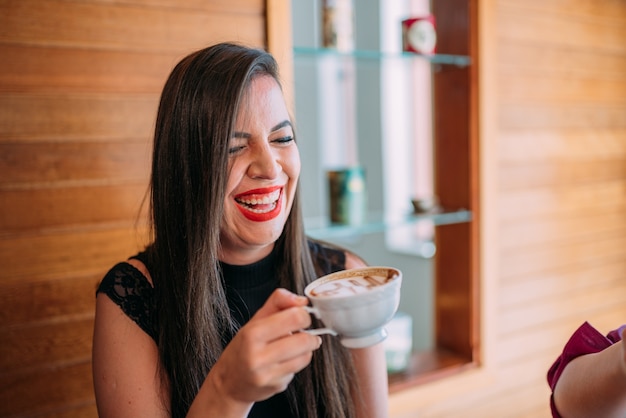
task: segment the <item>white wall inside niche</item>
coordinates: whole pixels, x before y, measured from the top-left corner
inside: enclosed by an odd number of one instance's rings
[[[308,219],[328,216],[325,171],[333,167],[358,163],[365,167],[368,196],[368,209],[375,212],[385,211],[390,216],[411,212],[411,197],[432,194],[430,87],[430,67],[428,63],[384,62],[359,60],[356,67],[338,65],[337,60],[300,56],[295,58],[295,115],[298,143],[302,157],[301,192],[305,215]],[[401,269],[404,274],[403,288],[400,310],[413,316],[413,345],[416,350],[433,348],[433,260],[415,256],[415,251],[406,251],[418,239],[429,238],[433,227],[427,224],[333,241],[352,249],[372,265],[389,265]],[[355,2],[355,29],[357,49],[397,52],[401,49],[400,20],[411,15],[428,12],[428,1],[395,0],[391,2],[381,0],[377,2]],[[320,47],[321,0],[292,2],[294,47]],[[415,137],[426,138],[419,146],[415,144]],[[414,80],[416,74],[424,78],[420,84]]]

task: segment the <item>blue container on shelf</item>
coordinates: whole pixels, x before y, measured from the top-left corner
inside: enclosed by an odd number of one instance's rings
[[[329,207],[330,219],[333,224],[350,225],[359,225],[365,223],[366,219],[367,197],[365,182],[365,171],[363,167],[359,166],[353,166],[340,169],[327,171],[327,175],[329,191]]]

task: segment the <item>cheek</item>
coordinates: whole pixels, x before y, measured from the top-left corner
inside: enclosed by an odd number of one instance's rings
[[[301,169],[301,162],[299,152],[298,153],[297,151],[293,153],[288,160],[288,173],[289,177],[293,180],[297,180],[299,176]]]
[[[240,182],[241,177],[241,173],[236,164],[232,164],[234,165],[229,165],[228,172],[228,176],[226,184],[225,194],[224,198],[225,202],[229,201],[232,194],[237,187]]]

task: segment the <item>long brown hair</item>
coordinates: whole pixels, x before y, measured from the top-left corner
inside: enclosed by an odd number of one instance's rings
[[[277,64],[271,55],[264,51],[229,43],[222,43],[193,53],[178,63],[170,75],[163,89],[156,122],[151,183],[151,216],[153,243],[149,248],[157,307],[158,341],[162,380],[169,389],[171,404],[167,406],[174,418],[184,417],[210,369],[218,359],[230,335],[236,331],[225,296],[225,289],[219,266],[220,228],[223,212],[223,200],[228,176],[227,151],[239,105],[252,79],[260,75],[270,75],[279,81]],[[322,347],[315,352],[311,364],[297,375],[286,391],[295,416],[344,418],[354,416],[354,406],[350,396],[350,385],[354,385],[354,374],[349,353],[334,338],[326,337]],[[292,208],[275,250],[278,256],[280,285],[302,295],[304,287],[317,276],[308,248],[302,220],[300,197],[297,192]]]

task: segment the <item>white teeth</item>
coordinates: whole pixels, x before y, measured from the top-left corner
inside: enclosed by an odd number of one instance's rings
[[[255,208],[247,207],[248,210],[255,213],[264,213],[268,212],[272,210],[276,207],[277,201],[280,195],[280,190],[276,190],[260,198],[244,198],[246,197],[235,199],[240,203],[247,206],[262,205],[271,205],[270,208],[259,209]]]
[[[276,205],[276,202],[274,202],[270,207],[264,210],[256,209],[248,207],[247,208],[248,211],[255,213],[266,213],[271,211],[275,209]]]

